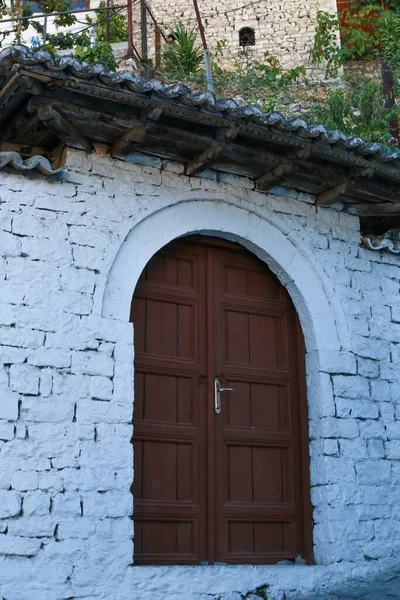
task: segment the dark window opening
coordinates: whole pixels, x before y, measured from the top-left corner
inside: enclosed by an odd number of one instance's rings
[[[254,29],[247,27],[240,29],[239,34],[239,45],[243,47],[250,46],[254,46],[255,44],[255,33]]]

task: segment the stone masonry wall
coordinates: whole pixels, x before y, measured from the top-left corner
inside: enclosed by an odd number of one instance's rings
[[[357,218],[326,209],[315,209],[312,197],[277,188],[267,195],[255,192],[251,181],[229,175],[186,178],[180,164],[139,157],[130,163],[69,150],[67,160],[68,170],[57,180],[5,171],[0,172],[0,599],[5,600],[183,600],[237,600],[257,587],[267,590],[269,600],[289,599],[361,574],[366,577],[395,565],[400,547],[400,257],[361,249]],[[132,497],[129,489],[132,482],[133,332],[131,323],[101,316],[101,297],[112,262],[132,226],[172,202],[176,193],[228,194],[231,207],[238,206],[264,218],[273,215],[309,250],[310,260],[345,311],[352,349],[339,352],[312,351],[307,355],[308,386],[310,397],[310,446],[315,555],[318,566],[234,567],[133,567]],[[227,222],[214,224],[226,231]]]
[[[216,53],[218,41],[224,43],[223,51],[215,56],[220,66],[231,68],[241,63],[242,49],[239,44],[239,30],[244,27],[249,27],[255,30],[255,46],[250,47],[251,55],[258,60],[262,60],[266,51],[278,58],[285,70],[300,65],[308,65],[308,55],[313,43],[317,10],[336,11],[336,0],[275,0],[222,0],[216,4],[211,0],[201,0],[199,5],[209,49]],[[177,0],[166,9],[164,0],[151,0],[149,4],[158,23],[167,35],[176,21],[180,20],[188,27],[198,27],[192,2],[185,0]],[[135,22],[135,41],[140,49],[140,6],[133,4],[133,11]],[[153,57],[154,41],[153,23],[149,17],[149,53]],[[197,42],[201,43],[200,35]]]

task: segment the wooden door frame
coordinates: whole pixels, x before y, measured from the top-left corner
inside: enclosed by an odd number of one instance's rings
[[[313,564],[312,516],[310,477],[309,467],[310,463],[309,450],[308,411],[306,385],[304,339],[296,310],[296,335],[298,378],[298,393],[300,421],[300,439],[302,462],[303,522],[305,555],[303,557],[308,564]],[[208,437],[207,446],[208,450],[207,469],[208,495],[207,510],[208,525],[207,530],[208,537],[207,542],[207,561],[209,565],[214,564],[215,556],[215,523],[214,500],[215,472],[212,449],[209,444],[214,444],[214,412],[209,408],[206,415],[208,428],[207,433]],[[236,242],[231,242],[222,238],[198,235],[185,236],[181,239],[189,242],[207,246],[206,258],[207,264],[207,283],[206,297],[207,323],[212,325],[214,305],[213,298],[213,281],[214,271],[211,267],[213,259],[213,248],[245,251],[254,256],[255,255]],[[213,349],[214,339],[211,327],[207,324],[207,369],[209,374],[213,372],[214,360]],[[208,407],[212,407],[214,402],[211,382],[208,384]],[[264,263],[266,269],[269,266]]]

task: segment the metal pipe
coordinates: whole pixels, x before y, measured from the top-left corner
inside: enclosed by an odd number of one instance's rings
[[[164,33],[161,28],[158,24],[152,12],[152,11],[146,1],[147,0],[144,0],[144,2],[146,6],[147,11],[153,21],[154,24],[159,27],[161,35],[167,43],[167,37]]]
[[[156,69],[160,69],[161,59],[161,31],[159,26],[155,24],[155,65]]]
[[[132,6],[132,2],[130,2],[127,6],[128,8],[127,12],[128,34],[128,54],[129,56],[133,55],[133,27]]]
[[[204,51],[204,57],[205,67],[206,77],[207,87],[208,91],[213,92],[214,92],[214,86],[212,70],[210,56],[210,52],[207,48]]]
[[[140,0],[141,8],[141,17],[140,21],[141,23],[141,40],[142,60],[147,60],[148,56],[147,32],[147,9],[145,0]]]
[[[204,60],[205,66],[207,87],[210,92],[214,92],[214,87],[212,70],[210,57],[210,53],[207,47],[207,43],[199,9],[198,5],[197,0],[193,0],[195,11],[199,29],[204,51]]]
[[[46,14],[44,18],[43,35],[43,45],[46,45],[47,37],[47,23],[48,23],[47,19],[47,15]]]
[[[193,0],[196,16],[201,37],[204,50],[207,50],[207,45],[204,28],[202,22],[200,13],[197,0]]]
[[[110,0],[107,0],[107,9],[106,32],[106,41],[109,42],[110,40]]]

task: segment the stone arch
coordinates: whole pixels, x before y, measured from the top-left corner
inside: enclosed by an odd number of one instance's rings
[[[98,288],[97,307],[101,303],[102,318],[129,322],[131,303],[136,284],[145,266],[157,251],[174,239],[196,233],[221,237],[241,244],[268,265],[288,291],[298,313],[304,336],[306,347],[307,398],[309,410],[309,431],[314,439],[324,438],[324,420],[318,417],[331,414],[332,390],[326,370],[321,369],[321,356],[326,364],[334,360],[337,353],[350,350],[350,341],[345,317],[340,304],[322,270],[316,267],[310,250],[297,234],[289,231],[284,218],[273,213],[263,216],[235,204],[236,200],[223,194],[218,195],[204,194],[202,198],[193,193],[164,200],[170,204],[153,212],[132,227],[112,258],[107,280],[102,289]],[[325,480],[329,466],[325,457],[313,452],[310,457],[310,482],[312,487]],[[314,556],[317,563],[326,561],[325,544],[314,543]],[[326,506],[329,502],[323,485],[319,492],[317,505]],[[331,528],[325,527],[325,542],[333,542]],[[132,378],[132,405],[134,399]]]
[[[336,352],[350,348],[346,321],[342,310],[323,274],[313,264],[309,250],[296,234],[287,232],[284,221],[273,215],[268,219],[231,203],[224,198],[218,199],[186,198],[152,213],[133,227],[120,247],[110,269],[102,300],[102,316],[128,322],[131,302],[137,280],[146,264],[157,251],[175,238],[197,233],[222,237],[241,244],[265,262],[287,289],[298,312],[305,339],[307,353],[330,351]]]

